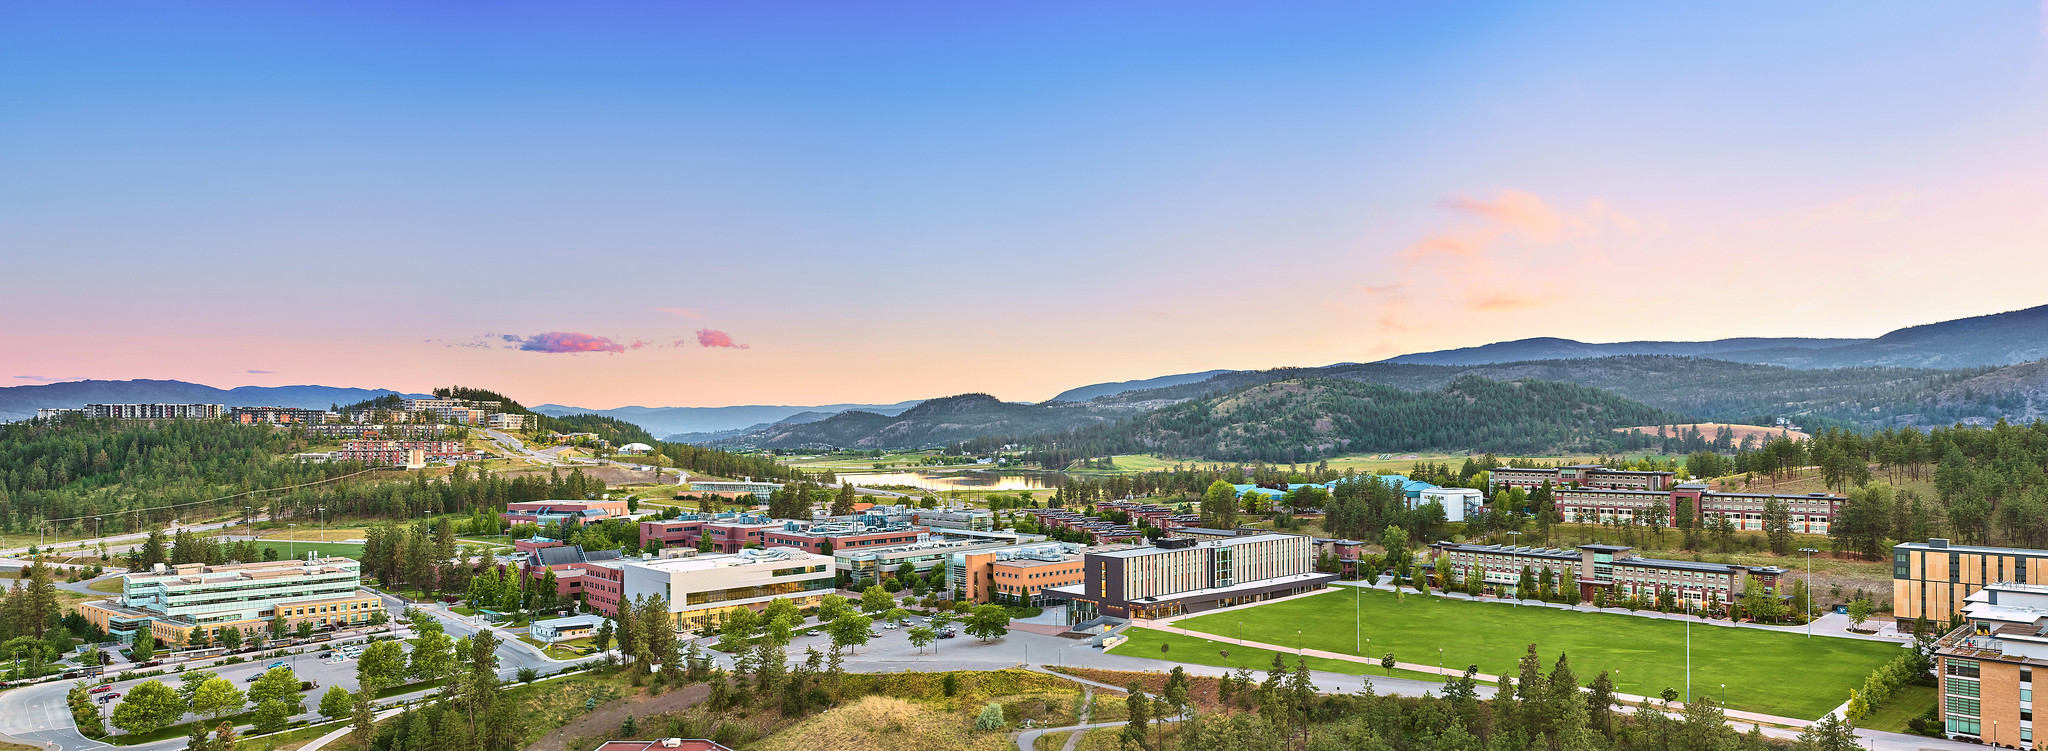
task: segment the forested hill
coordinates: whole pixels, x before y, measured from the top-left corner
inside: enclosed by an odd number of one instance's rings
[[[758,431],[719,441],[715,445],[756,448],[812,448],[816,447],[903,448],[936,447],[989,435],[1021,435],[1065,431],[1107,423],[1119,417],[1137,414],[1144,408],[1110,405],[1058,403],[1030,404],[1003,402],[988,394],[966,394],[926,401],[894,417],[861,411],[844,412],[818,421],[800,424],[780,423]]]
[[[1437,390],[1411,391],[1387,385],[1326,378],[1297,378],[1256,385],[1163,408],[1118,425],[1033,440],[1053,467],[1075,459],[1119,453],[1149,452],[1189,458],[1298,462],[1342,454],[1443,450],[1531,453],[1599,452],[1618,447],[1619,438],[1611,428],[1671,421],[1674,414],[1594,388],[1540,380],[1497,381],[1478,377],[1462,377]]]
[[[648,431],[635,424],[614,417],[594,414],[581,414],[562,416],[551,416],[532,411],[515,400],[497,392],[483,389],[457,386],[434,389],[434,395],[441,398],[456,398],[477,401],[497,401],[502,412],[528,416],[540,430],[564,433],[592,433],[616,446],[638,442],[652,445],[657,441]]]

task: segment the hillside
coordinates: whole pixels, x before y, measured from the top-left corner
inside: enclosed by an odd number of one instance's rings
[[[1197,373],[1172,375],[1138,380],[1093,384],[1066,390],[1048,400],[1054,402],[1080,402],[1130,392],[1200,382],[1216,376],[1236,372],[1228,370],[1210,370]]]
[[[1598,452],[1620,445],[1611,428],[1674,421],[1671,413],[1600,390],[1571,384],[1534,380],[1501,381],[1463,376],[1436,390],[1412,391],[1387,385],[1326,378],[1294,378],[1257,385],[1164,408],[1117,425],[1043,440],[1050,447],[1087,446],[1083,455],[1147,452],[1179,457],[1233,460],[1308,461],[1337,454],[1434,450],[1515,453]]]
[[[1705,356],[1723,352],[1771,349],[1796,350],[1835,347],[1867,341],[1858,339],[1778,338],[1736,338],[1702,342],[1644,341],[1609,343],[1589,343],[1553,337],[1539,337],[1470,347],[1403,355],[1381,361],[1386,363],[1452,365],[1478,365],[1524,361],[1593,358],[1633,355]]]
[[[224,389],[184,381],[138,379],[134,380],[86,380],[37,385],[0,387],[0,421],[33,418],[39,408],[76,408],[88,403],[204,403],[231,406],[275,406],[314,409],[324,409],[336,404],[346,404],[399,393],[388,389],[369,389],[307,385],[272,387],[248,386]],[[410,397],[422,397],[426,394],[401,394]]]
[[[855,410],[887,415],[897,415],[922,401],[913,400],[891,404],[842,404],[811,406],[748,405],[719,407],[654,407],[630,406],[607,409],[574,407],[555,404],[545,404],[534,407],[533,411],[547,415],[595,414],[621,419],[643,427],[654,434],[687,441],[709,440],[707,436],[694,434],[721,434],[736,431],[751,432],[775,423],[796,421],[797,416],[810,413],[834,414]]]
[[[1739,361],[1782,365],[1800,368],[1834,368],[1868,366],[1928,368],[1962,368],[2009,365],[2048,358],[2048,305],[2034,308],[1902,328],[1871,340],[1830,348],[1790,350],[1775,348],[1719,353],[1714,356]]]
[[[870,412],[848,411],[809,423],[780,423],[761,430],[717,441],[713,445],[750,448],[921,448],[941,446],[988,435],[1018,435],[1067,431],[1106,423],[1118,417],[1136,414],[1141,409],[1092,404],[1030,404],[1003,402],[988,394],[967,394],[926,401],[894,417]]]

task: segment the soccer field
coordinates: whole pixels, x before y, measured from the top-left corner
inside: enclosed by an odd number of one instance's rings
[[[1342,587],[1336,592],[1181,620],[1174,625],[1233,641],[1241,628],[1244,639],[1291,647],[1298,641],[1308,648],[1377,658],[1391,651],[1399,661],[1427,665],[1442,664],[1453,669],[1476,664],[1483,674],[1514,674],[1528,644],[1536,644],[1546,672],[1563,652],[1583,684],[1601,670],[1612,672],[1621,692],[1653,696],[1667,687],[1685,691],[1686,629],[1684,623],[1615,613],[1589,613],[1488,602],[1479,603],[1412,594],[1400,599],[1385,590],[1365,590],[1360,596]],[[1872,670],[1904,652],[1900,644],[1697,624],[1691,626],[1691,684],[1694,695],[1723,697],[1731,708],[1812,720],[1841,704]],[[1368,643],[1354,650],[1354,629]]]

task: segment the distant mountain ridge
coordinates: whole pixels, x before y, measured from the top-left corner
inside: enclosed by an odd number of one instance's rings
[[[396,393],[409,398],[428,398],[430,394],[396,392],[392,390],[306,385],[271,387],[247,386],[225,389],[176,380],[135,379],[131,380],[84,380],[48,384],[0,387],[0,419],[15,420],[32,418],[40,408],[75,408],[90,403],[204,403],[231,406],[275,406],[323,410],[335,404],[347,404]]]
[[[1050,402],[1038,404],[1004,402],[988,394],[972,393],[925,401],[894,416],[856,410],[843,412],[821,420],[805,423],[782,423],[715,441],[711,445],[730,448],[917,448],[934,447],[994,435],[1022,435],[1065,431],[1101,424],[1143,411],[1137,408],[1091,402],[1077,403]]]
[[[553,416],[576,414],[595,414],[613,417],[635,423],[657,436],[672,436],[664,439],[692,442],[711,440],[709,436],[729,434],[733,431],[759,429],[776,423],[798,421],[803,416],[815,414],[823,416],[857,410],[886,415],[897,415],[925,400],[912,400],[890,404],[841,404],[814,406],[746,405],[721,407],[655,407],[631,406],[608,409],[583,408],[556,404],[544,404],[531,408],[537,412]]]
[[[1221,375],[1238,371],[1219,369],[1193,373],[1163,376],[1146,379],[1088,385],[1064,391],[1048,400],[1052,402],[1082,402],[1105,396],[1197,382]]]
[[[1928,368],[1964,368],[1990,366],[2005,366],[2048,358],[2048,305],[2033,308],[1913,326],[1896,330],[1874,339],[1829,348],[1793,349],[1776,348],[1716,353],[1717,358],[1801,368],[1834,368],[1874,366]]]
[[[1590,343],[1554,337],[1539,337],[1469,347],[1403,355],[1381,361],[1388,363],[1450,365],[1476,365],[1523,361],[1577,359],[1632,355],[1712,356],[1718,353],[1761,350],[1804,350],[1836,347],[1868,341],[1861,339],[1785,338],[1736,338],[1702,342],[1664,341],[1642,341],[1607,343]]]

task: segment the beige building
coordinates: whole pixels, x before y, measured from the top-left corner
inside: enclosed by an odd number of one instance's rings
[[[382,611],[381,597],[360,587],[360,566],[354,559],[310,557],[306,559],[212,566],[203,564],[159,565],[155,571],[124,574],[120,596],[79,605],[81,616],[126,644],[144,627],[163,643],[185,642],[192,631],[199,630],[207,641],[217,640],[224,629],[237,629],[249,636],[268,631],[274,618],[282,614],[289,628],[308,621],[321,629],[366,624]]]
[[[760,549],[746,549],[730,554],[700,555],[666,559],[634,559],[594,562],[587,567],[588,574],[609,584],[624,599],[653,595],[665,597],[677,630],[697,630],[717,623],[723,614],[742,607],[758,611],[777,598],[786,598],[801,608],[813,607],[833,590],[836,579],[833,557],[780,547]],[[596,597],[586,585],[586,601],[609,614],[617,614],[617,600],[603,596],[603,588]]]

